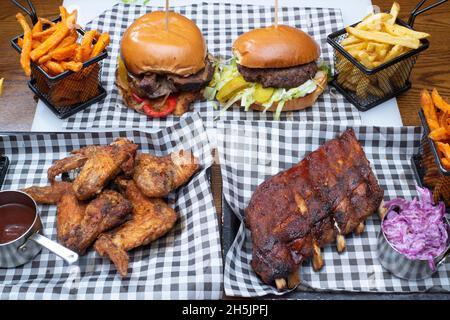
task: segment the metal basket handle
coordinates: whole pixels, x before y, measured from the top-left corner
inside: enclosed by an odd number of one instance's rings
[[[422,9],[420,9],[422,6],[426,1],[427,0],[421,0],[412,11],[409,18],[408,23],[409,26],[413,27],[415,20],[416,17],[421,14],[448,1],[449,0],[441,0],[434,3]]]
[[[23,11],[30,17],[33,24],[33,25],[37,23],[38,21],[38,19],[36,11],[34,6],[31,0],[27,0],[27,1],[29,8],[30,9],[28,9],[17,1],[15,0],[11,0],[11,2]]]

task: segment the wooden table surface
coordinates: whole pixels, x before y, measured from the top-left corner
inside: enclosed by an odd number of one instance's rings
[[[419,106],[418,102],[420,89],[425,88],[431,88],[436,87],[444,97],[450,97],[450,3],[446,3],[418,17],[415,23],[415,29],[431,33],[430,48],[420,56],[411,76],[412,89],[397,98],[404,125],[420,125],[418,114]],[[36,103],[31,92],[27,86],[27,78],[20,67],[18,54],[10,47],[10,39],[22,32],[19,25],[15,19],[15,15],[18,10],[8,1],[2,0],[2,9],[0,13],[0,78],[5,78],[3,95],[0,99],[0,131],[7,131],[15,130],[26,131],[30,130],[36,107]],[[58,16],[58,6],[63,2],[59,0],[47,0],[45,1],[34,1],[38,15],[49,18]],[[214,196],[219,213],[221,212],[221,184],[220,169],[216,164],[213,168],[213,188]],[[402,9],[400,17],[407,20],[409,13],[418,1],[399,0]],[[373,0],[384,12],[391,7],[392,1]]]

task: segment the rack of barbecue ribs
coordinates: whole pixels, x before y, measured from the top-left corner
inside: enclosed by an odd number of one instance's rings
[[[255,191],[245,212],[245,223],[250,230],[253,244],[252,267],[264,283],[276,286],[278,290],[295,288],[300,282],[298,274],[301,263],[311,257],[314,270],[319,270],[324,266],[320,248],[336,240],[338,253],[345,250],[345,241],[344,236],[354,231],[358,234],[364,232],[364,221],[380,207],[384,193],[379,185],[362,148],[352,129],[348,129],[339,137],[327,142],[291,168],[272,177],[260,184]]]

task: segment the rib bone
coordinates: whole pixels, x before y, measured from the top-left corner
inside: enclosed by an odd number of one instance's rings
[[[341,252],[345,251],[346,247],[345,239],[343,235],[339,233],[338,235],[337,233],[336,240],[337,250],[339,253],[343,253]]]
[[[286,288],[287,284],[286,285],[286,280],[282,278],[278,278],[280,279],[275,279],[275,283],[278,290],[284,290]]]
[[[387,212],[387,208],[384,207],[385,203],[384,204],[384,200],[382,200],[380,205],[378,209],[378,214],[380,218],[381,219],[383,220]]]
[[[323,259],[321,254],[321,250],[319,246],[315,240],[313,243],[313,268],[315,271],[319,271],[323,266]]]
[[[364,232],[365,226],[364,222],[362,222],[356,227],[355,232],[355,234],[358,235],[362,234]]]
[[[298,192],[295,192],[294,194],[294,198],[296,203],[299,210],[302,215],[307,213],[308,212],[308,208],[304,199]]]

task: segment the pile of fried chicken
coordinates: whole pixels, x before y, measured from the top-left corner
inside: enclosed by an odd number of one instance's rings
[[[93,245],[95,250],[102,256],[108,256],[123,278],[127,275],[129,258],[127,252],[139,246],[146,245],[167,233],[175,224],[178,215],[162,198],[188,181],[199,168],[198,161],[191,152],[181,150],[162,157],[150,154],[137,152],[138,145],[124,138],[118,138],[107,146],[87,146],[71,152],[71,156],[55,161],[48,170],[49,186],[34,186],[22,190],[31,196],[39,204],[57,204],[57,238],[60,243],[82,255]],[[71,175],[75,175],[75,179],[66,179]],[[56,180],[57,175],[61,175],[62,180]]]

